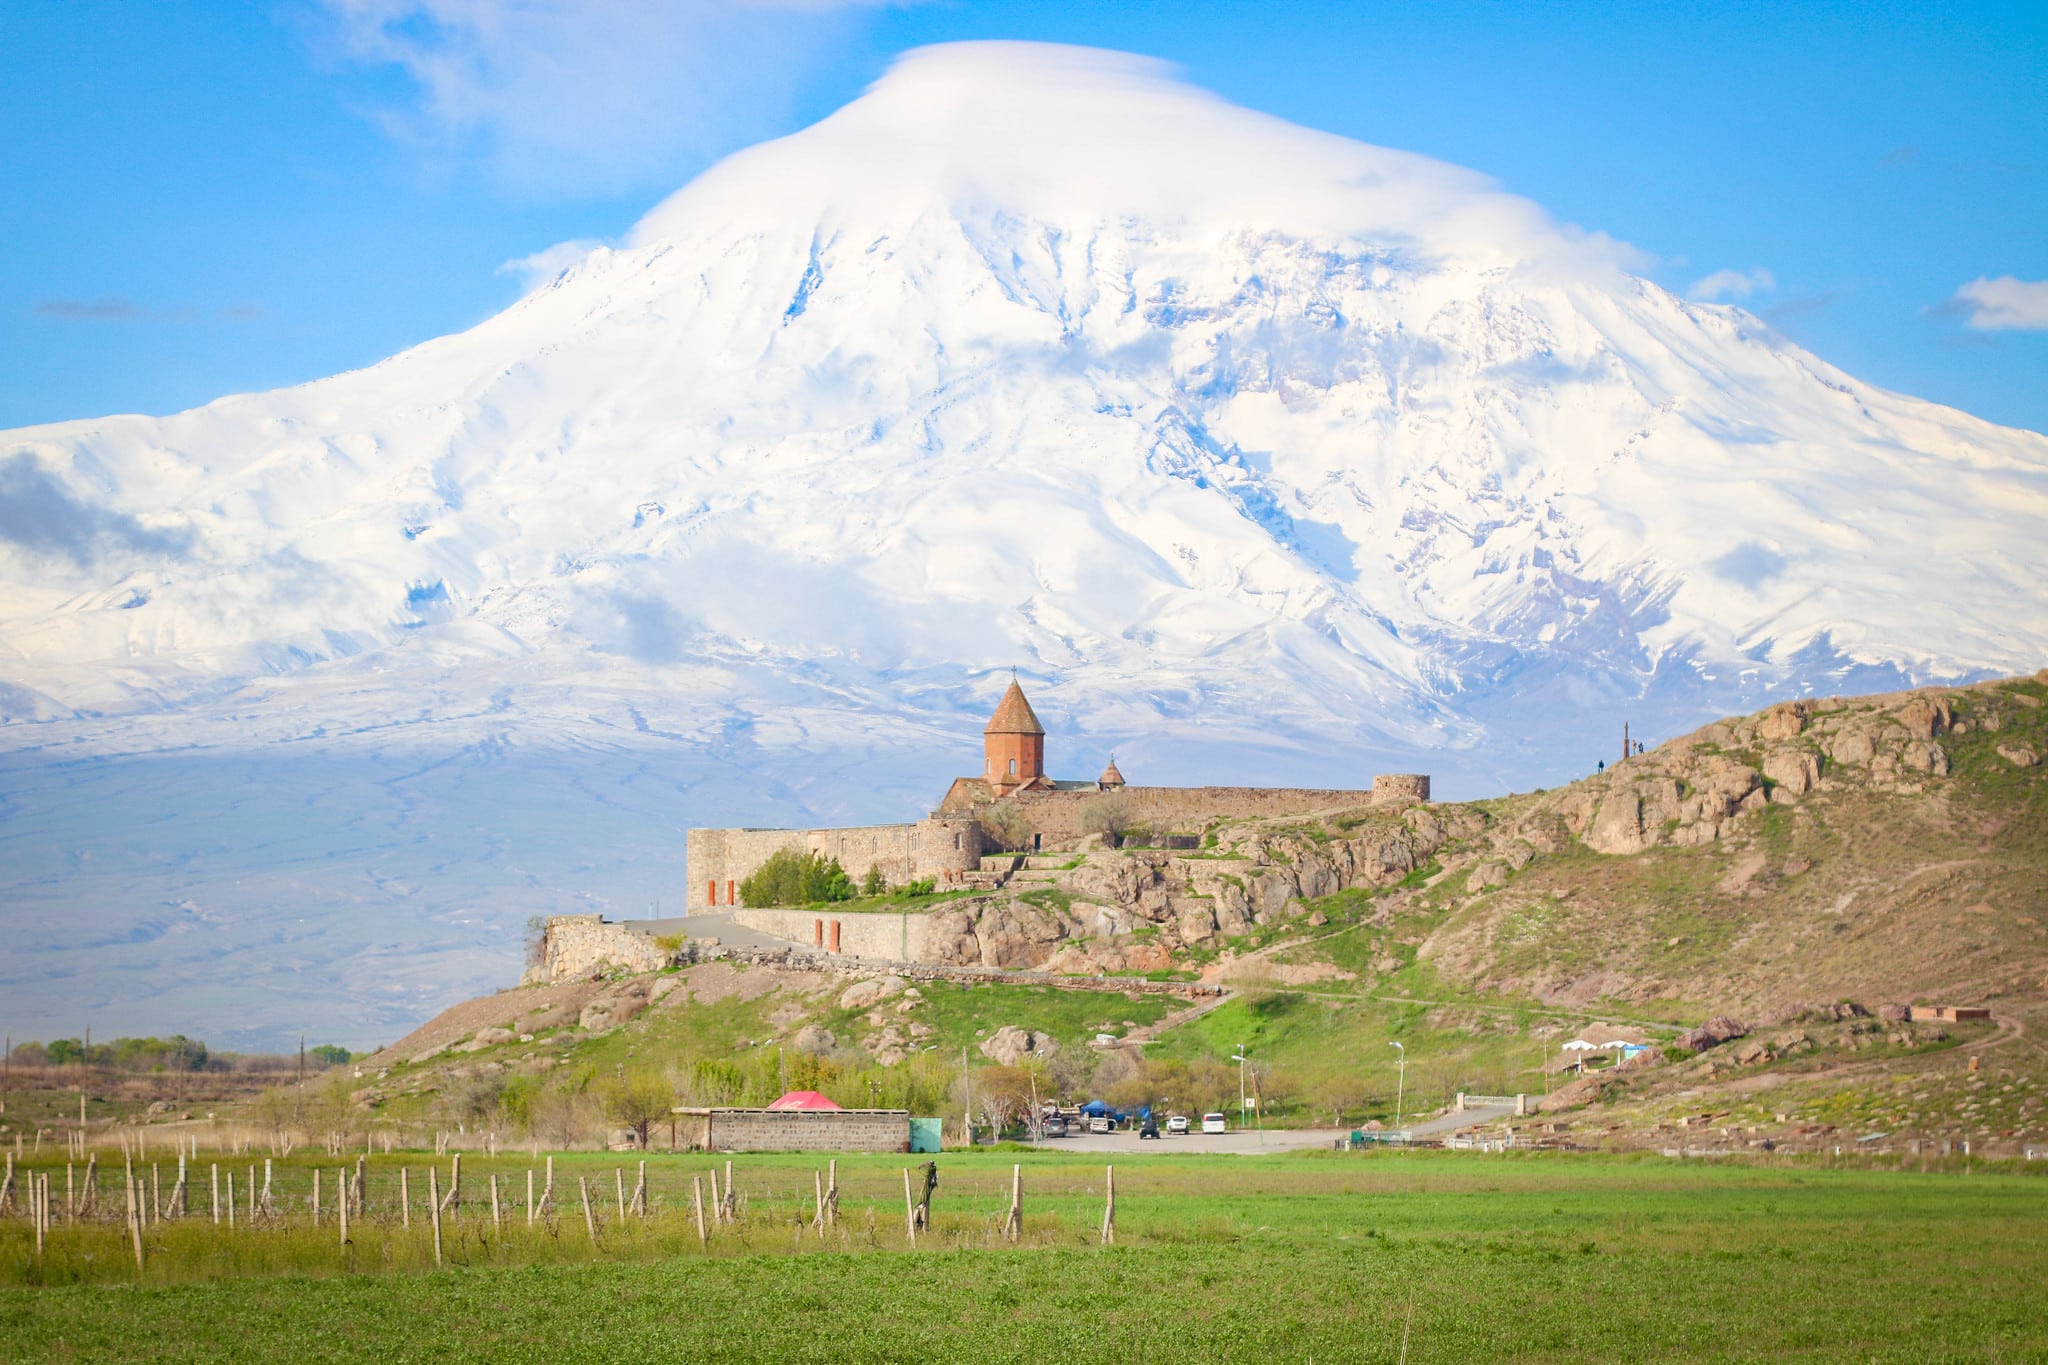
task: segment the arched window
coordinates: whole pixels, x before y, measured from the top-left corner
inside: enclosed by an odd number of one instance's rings
[[[1013,758],[1009,761],[1008,770],[1009,775],[1015,776],[1017,772],[1017,761]]]

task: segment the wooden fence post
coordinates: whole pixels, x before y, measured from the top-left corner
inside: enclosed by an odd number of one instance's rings
[[[1104,1246],[1114,1244],[1115,1205],[1114,1178],[1114,1167],[1111,1165],[1106,1168],[1106,1200],[1101,1232],[1101,1241]]]
[[[438,1268],[442,1263],[442,1212],[438,1187],[438,1166],[429,1165],[429,1193],[430,1219],[435,1263]]]
[[[579,1187],[581,1194],[582,1207],[585,1217],[587,1230],[593,1245],[597,1240],[597,1231],[589,1195],[587,1177],[579,1176]]]
[[[142,1272],[144,1264],[144,1253],[142,1235],[142,1222],[145,1214],[140,1177],[131,1180],[129,1229],[132,1242],[133,1253],[138,1275]]]
[[[836,1225],[838,1220],[838,1190],[836,1176],[836,1158],[831,1158],[828,1163],[827,1199],[828,1203],[828,1225]]]
[[[340,1230],[339,1245],[345,1249],[348,1244],[348,1218],[350,1201],[346,1192],[345,1177],[345,1168],[339,1168],[337,1172],[337,1186],[343,1191],[339,1200],[339,1226]]]
[[[535,1216],[534,1171],[530,1165],[526,1173],[526,1223],[529,1230],[534,1225]]]
[[[409,1215],[409,1169],[402,1167],[400,1187],[402,1227],[408,1231],[410,1226]]]
[[[489,1184],[492,1224],[494,1234],[501,1229],[500,1209],[498,1187],[498,1177],[495,1172],[490,1176]]]
[[[615,1187],[618,1221],[623,1223],[626,1217],[626,1201],[623,1180],[623,1172],[622,1168],[615,1167]]]
[[[916,1241],[915,1203],[912,1195],[910,1169],[906,1166],[903,1170],[904,1191],[906,1203],[906,1233],[909,1244],[914,1248]]]
[[[702,1178],[693,1176],[693,1198],[695,1222],[700,1241],[700,1251],[707,1245],[707,1233],[705,1219]]]
[[[1005,1223],[1005,1236],[1012,1242],[1016,1242],[1021,1234],[1021,1164],[1013,1164],[1012,1202]]]

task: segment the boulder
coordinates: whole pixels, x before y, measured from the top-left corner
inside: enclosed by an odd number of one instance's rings
[[[460,1052],[472,1052],[514,1041],[519,1037],[513,1030],[500,1027],[488,1027],[478,1031],[470,1040],[452,1050]]]
[[[2040,756],[2030,745],[1999,745],[1997,751],[2000,756],[2015,767],[2027,768],[2037,765],[2040,761]]]
[[[797,1031],[790,1043],[795,1050],[816,1056],[830,1054],[836,1043],[835,1035],[829,1030],[817,1025],[807,1025]]]
[[[862,980],[855,983],[842,992],[838,1002],[841,1008],[851,1010],[865,1010],[902,991],[905,984],[902,978],[893,976]]]
[[[1787,799],[1805,795],[1817,787],[1821,774],[1820,755],[1809,751],[1794,749],[1775,749],[1765,755],[1762,765],[1762,775],[1774,785],[1773,799]]]
[[[1778,703],[1766,711],[1759,724],[1759,734],[1765,741],[1780,742],[1794,738],[1803,731],[1805,724],[1803,704],[1796,702]]]
[[[1942,746],[1929,740],[1913,740],[1903,746],[1900,755],[1901,765],[1909,771],[1920,772],[1939,777],[1947,777],[1951,771],[1948,757]]]
[[[1829,757],[1836,763],[1854,765],[1870,764],[1877,750],[1870,730],[1859,727],[1843,730],[1835,735],[1829,747]]]
[[[578,1020],[579,1026],[587,1031],[596,1031],[618,1026],[632,1020],[649,1005],[651,984],[644,980],[633,980],[589,1003],[581,1012]]]
[[[1601,803],[1584,838],[1585,843],[1596,851],[1611,854],[1638,853],[1644,846],[1640,799],[1631,787],[1609,793]]]
[[[1946,697],[1932,696],[1920,696],[1912,699],[1892,714],[1914,739],[1925,741],[1933,739],[1949,727],[1952,717],[1950,705]]]
[[[1479,892],[1507,885],[1511,870],[1504,861],[1490,860],[1479,864],[1468,874],[1467,883],[1468,890]]]
[[[1742,1022],[1725,1015],[1718,1015],[1710,1018],[1701,1025],[1680,1035],[1676,1042],[1696,1052],[1700,1052],[1746,1035],[1749,1030]]]
[[[1005,1026],[981,1042],[979,1049],[983,1055],[1002,1065],[1016,1065],[1021,1058],[1028,1056],[1048,1057],[1059,1051],[1057,1040],[1048,1035],[1012,1025]]]

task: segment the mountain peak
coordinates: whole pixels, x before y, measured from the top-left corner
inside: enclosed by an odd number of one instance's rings
[[[1010,215],[1075,228],[1135,219],[1185,230],[1235,232],[1265,230],[1478,257],[1495,264],[1548,254],[1593,263],[1620,260],[1620,248],[1560,226],[1536,205],[1461,167],[1308,129],[1237,106],[1182,82],[1164,62],[1117,52],[1028,42],[969,42],[921,48],[902,56],[864,95],[810,128],[730,157],[647,215],[631,234],[635,245],[681,235],[738,217],[871,230],[933,212],[971,217]]]

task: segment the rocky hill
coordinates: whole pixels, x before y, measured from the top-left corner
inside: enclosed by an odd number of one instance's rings
[[[1254,1046],[1283,1115],[1387,1109],[1385,1042],[1403,1040],[1420,1108],[1460,1090],[1552,1092],[1553,1108],[1592,1112],[1636,1141],[1701,1114],[1744,1112],[1755,1130],[1789,1136],[1880,1122],[1985,1141],[2025,1139],[2038,1112],[2048,1014],[2048,670],[2032,677],[1887,695],[1792,702],[1713,724],[1559,790],[1390,811],[1329,811],[1311,819],[1232,821],[1194,832],[1197,848],[1118,847],[1018,860],[998,889],[933,907],[938,980],[910,980],[874,964],[705,962],[662,973],[605,975],[487,997],[446,1014],[372,1061],[383,1074],[365,1097],[407,1113],[489,1076],[748,1056],[771,1044],[846,1086],[879,1085],[904,1066],[1058,1060],[1061,1085],[1102,1088],[1152,1066],[1191,1076],[1240,1043]],[[1634,1029],[1653,1046],[1628,1067],[1564,1083],[1554,1045],[1595,1019]],[[1907,1005],[1988,1005],[1988,1023],[1911,1022]],[[1175,982],[1224,984],[1225,999],[1173,1000]],[[1002,970],[981,981],[945,979],[945,966]]]

